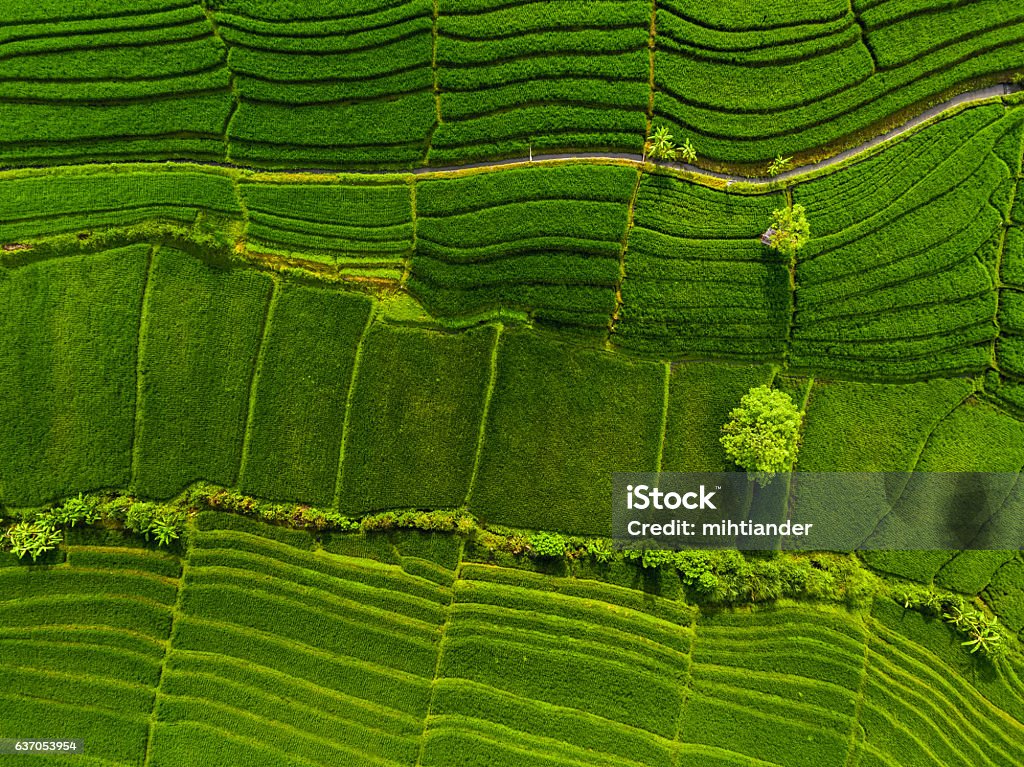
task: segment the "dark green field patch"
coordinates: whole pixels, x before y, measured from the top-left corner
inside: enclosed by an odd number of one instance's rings
[[[342,510],[353,513],[400,507],[435,508],[457,506],[464,502],[472,475],[484,403],[491,375],[490,364],[497,331],[491,327],[451,334],[379,324],[373,327],[365,342],[351,403],[350,424],[346,439],[340,496]]]
[[[511,331],[502,339],[498,356],[498,371],[484,439],[480,470],[471,501],[471,510],[491,523],[605,535],[609,535],[612,472],[655,470],[662,419],[665,365],[633,361],[608,353],[591,351],[563,345],[538,334]]]
[[[9,504],[30,505],[81,491],[127,484],[130,472],[134,403],[136,346],[148,246],[137,246],[102,254],[42,262],[11,271],[0,271],[0,462],[0,497]]]
[[[371,309],[371,301],[361,296],[288,285],[281,287],[269,316],[256,383],[248,443],[239,484],[244,492],[260,497],[329,505],[333,500],[346,403],[356,351]]]
[[[249,394],[264,318],[271,291],[271,279],[252,270],[214,268],[181,252],[164,248],[155,253],[148,287],[139,356],[140,398],[133,485],[138,493],[160,499],[173,495],[190,482],[201,479],[228,485],[234,484],[239,467]]]

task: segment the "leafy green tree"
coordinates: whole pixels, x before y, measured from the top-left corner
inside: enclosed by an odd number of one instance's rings
[[[530,549],[533,556],[541,558],[558,558],[566,555],[567,547],[565,538],[559,534],[548,532],[540,531],[531,534],[529,539]]]
[[[806,244],[810,237],[810,226],[807,220],[805,208],[798,203],[790,207],[774,210],[771,227],[770,246],[788,256],[792,256]]]
[[[781,155],[777,155],[769,165],[768,170],[768,175],[774,177],[790,169],[792,164],[792,157],[784,157]]]
[[[742,397],[739,406],[731,411],[728,422],[723,426],[720,441],[728,456],[735,464],[751,473],[763,487],[777,474],[790,471],[796,460],[802,415],[788,394],[763,385],[752,389]]]
[[[667,126],[660,126],[654,132],[647,144],[646,148],[652,158],[670,160],[675,159],[677,150],[673,138]]]
[[[974,612],[967,617],[965,625],[960,628],[966,631],[968,639],[960,644],[967,647],[972,654],[980,651],[982,655],[992,658],[999,657],[1004,653],[1005,647],[1002,643],[1002,636],[998,628],[998,620],[980,612]]]
[[[150,526],[147,535],[152,534],[160,546],[169,546],[172,542],[180,537],[181,531],[175,521],[167,516],[163,516],[156,519]]]

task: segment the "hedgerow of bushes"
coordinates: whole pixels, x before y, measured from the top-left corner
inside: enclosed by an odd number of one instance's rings
[[[316,532],[377,533],[405,530],[452,533],[466,537],[484,551],[541,561],[591,562],[600,566],[620,560],[634,563],[643,569],[675,568],[693,601],[721,605],[770,601],[782,598],[807,598],[861,604],[880,592],[880,581],[851,556],[826,554],[748,557],[734,550],[708,551],[617,550],[609,539],[570,536],[544,531],[529,532],[494,526],[486,528],[463,509],[428,511],[406,510],[381,512],[354,519],[333,509],[298,504],[261,501],[232,490],[206,484],[197,484],[172,503],[157,503],[122,494],[77,495],[52,508],[26,513],[8,529],[3,542],[18,555],[37,557],[61,544],[61,531],[82,524],[121,528],[140,535],[160,546],[170,546],[185,537],[188,520],[198,512],[213,510],[257,518],[262,521]]]
[[[617,550],[610,539],[569,536],[547,531],[525,531],[495,526],[485,527],[464,509],[387,511],[354,518],[330,508],[262,501],[222,487],[199,483],[169,504],[146,501],[127,494],[79,494],[54,507],[22,513],[1,536],[4,547],[19,556],[35,559],[61,545],[64,530],[83,524],[125,529],[163,547],[177,546],[186,536],[189,520],[200,511],[218,511],[255,518],[265,522],[315,532],[378,534],[406,530],[459,534],[487,553],[543,562],[588,562],[599,567],[618,561],[632,563],[644,571],[675,571],[690,602],[711,606],[727,606],[792,599],[845,603],[851,607],[865,605],[875,597],[888,595],[907,608],[941,619],[965,637],[962,646],[991,659],[1003,656],[1007,648],[997,619],[991,617],[958,595],[914,584],[894,588],[867,568],[852,554],[815,553],[803,554],[744,554],[735,550]]]
[[[19,557],[31,556],[33,561],[46,552],[56,549],[63,540],[63,532],[80,524],[87,525],[102,524],[123,529],[144,536],[146,540],[167,547],[183,537],[189,517],[188,509],[175,504],[162,504],[144,501],[125,495],[104,496],[79,494],[52,508],[27,513],[7,528],[2,539],[4,546]]]

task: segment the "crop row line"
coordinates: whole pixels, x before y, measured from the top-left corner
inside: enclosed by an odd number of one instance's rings
[[[164,654],[160,664],[158,678],[153,700],[153,704],[149,717],[149,723],[146,740],[143,767],[150,767],[152,752],[152,745],[159,715],[159,706],[167,664],[172,652],[178,618],[182,610],[182,597],[188,573],[189,563],[189,556],[181,557],[181,574],[177,583],[177,590],[175,603],[171,610],[171,622],[165,645]]]
[[[357,383],[363,351],[379,307],[375,301],[368,313],[367,319],[356,348],[353,364],[346,396],[346,403],[343,421],[334,496],[334,508],[340,508],[342,500],[344,465],[346,443],[350,430],[350,418],[354,393]]]
[[[638,170],[636,180],[629,199],[626,224],[624,229],[618,261],[618,275],[615,287],[615,308],[609,319],[605,345],[605,349],[611,349],[612,344],[611,339],[621,311],[623,302],[622,293],[622,287],[626,277],[626,256],[635,216],[635,207],[641,183],[643,179],[643,173]]]
[[[450,625],[456,599],[456,592],[455,587],[461,574],[464,549],[464,542],[460,542],[458,562],[457,562],[451,587],[452,599],[445,609],[445,617],[440,629],[437,647],[437,657],[430,684],[430,694],[424,716],[423,727],[420,738],[420,745],[414,767],[420,767],[425,751],[430,720],[436,700],[437,687],[440,677],[448,629]],[[497,347],[497,338],[494,346]]]
[[[498,357],[504,331],[504,326],[499,321],[490,355],[487,388],[485,392],[472,469],[470,474],[464,506],[469,507],[476,484],[482,462],[486,433],[487,423],[494,395],[498,373]]]
[[[1014,224],[1012,217],[1021,182],[1018,178],[1015,183],[1011,184],[1009,201],[1007,207],[1008,214],[1004,220],[999,236],[999,240],[996,250],[996,261],[994,269],[993,282],[995,297],[994,315],[993,320],[998,330],[997,335],[993,340],[992,351],[992,368],[998,372],[1000,368],[998,356],[998,341],[1003,332],[1000,320],[1000,312],[1002,292],[1006,287],[1002,279],[1002,268],[1005,248],[1008,232]]]
[[[267,302],[267,306],[262,317],[259,333],[260,341],[248,388],[248,407],[239,468],[235,484],[241,486],[245,479],[249,453],[256,415],[256,396],[258,383],[265,364],[266,350],[276,308],[281,292],[281,287],[278,279],[272,278],[271,294]]]
[[[148,320],[152,295],[151,284],[155,255],[160,245],[154,245],[148,250],[142,294],[139,310],[140,313],[135,348],[135,409],[133,427],[131,434],[131,465],[130,482],[133,487],[139,478],[137,474],[140,463],[141,443],[139,436],[142,427],[143,415],[142,401],[144,392],[142,377],[143,367],[143,358],[146,351],[146,339],[148,335]]]

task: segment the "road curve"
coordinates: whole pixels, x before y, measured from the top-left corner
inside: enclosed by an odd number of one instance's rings
[[[403,175],[448,174],[477,169],[493,169],[512,166],[522,166],[544,161],[603,160],[626,161],[640,166],[649,165],[685,172],[694,176],[726,182],[725,187],[736,182],[755,187],[794,180],[843,163],[898,137],[948,112],[1024,90],[1021,86],[1006,83],[968,91],[927,109],[896,128],[828,158],[792,169],[773,177],[757,177],[724,173],[706,169],[690,164],[651,159],[635,153],[591,152],[541,154],[527,157],[469,163],[460,165],[418,167],[410,170],[357,170],[311,168],[277,169],[258,168],[222,161],[171,160],[126,162],[125,165],[151,164],[174,164],[228,168],[258,174],[273,174],[281,176],[308,174],[323,175]],[[0,167],[0,173],[7,174],[25,170],[55,171],[61,168],[83,166],[39,165]],[[103,163],[86,163],[92,166]]]
[[[790,170],[773,177],[757,177],[729,174],[704,169],[692,164],[648,159],[646,161],[660,167],[684,171],[701,176],[725,181],[729,183],[742,183],[757,186],[796,179],[844,162],[912,130],[919,126],[944,114],[965,106],[1005,96],[1020,90],[1020,86],[1008,84],[998,84],[963,93],[922,112],[896,128],[826,159]],[[450,173],[472,169],[482,169],[521,165],[547,160],[605,159],[624,160],[640,164],[645,161],[642,155],[630,153],[579,152],[573,153],[539,154],[529,158],[521,158],[447,166],[417,168],[411,172],[417,175],[435,173]]]

